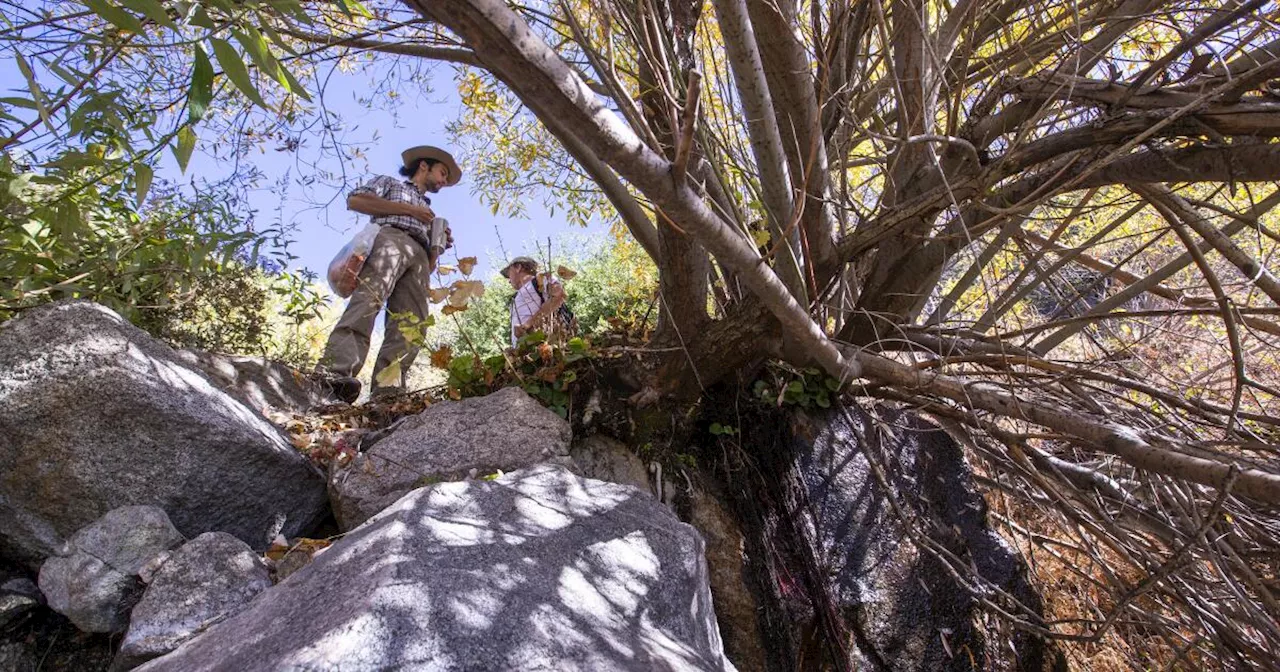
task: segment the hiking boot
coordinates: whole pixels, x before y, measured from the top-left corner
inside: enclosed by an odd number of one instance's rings
[[[375,386],[371,391],[370,400],[380,400],[395,397],[403,396],[406,392],[404,388],[396,386]]]
[[[353,404],[359,397],[361,389],[361,383],[357,378],[350,376],[344,376],[322,373],[317,373],[316,378],[322,389],[333,397],[347,404]]]

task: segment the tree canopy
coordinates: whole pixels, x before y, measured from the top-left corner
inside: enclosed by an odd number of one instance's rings
[[[85,220],[86,208],[54,174],[73,162],[94,173],[90,182],[146,197],[157,152],[169,148],[184,166],[200,136],[226,139],[223,155],[243,158],[245,147],[331,132],[331,120],[318,102],[320,63],[382,63],[373,93],[388,94],[388,81],[420,83],[433,63],[453,66],[468,114],[454,124],[481,198],[515,211],[531,188],[548,189],[580,219],[604,206],[658,267],[658,324],[643,362],[639,405],[686,399],[767,358],[822,369],[862,395],[915,405],[971,433],[994,492],[1059,515],[1089,558],[1113,557],[1140,569],[1147,580],[1104,577],[1109,606],[1076,622],[1033,623],[1017,612],[1010,619],[1064,638],[1094,642],[1128,618],[1162,633],[1171,652],[1196,650],[1229,666],[1274,664],[1279,646],[1274,505],[1280,503],[1280,465],[1276,460],[1280,283],[1274,274],[1280,198],[1280,8],[1269,0],[967,0],[949,1],[579,0],[509,4],[500,0],[263,0],[2,2],[3,39],[29,87],[29,95],[0,100],[4,167],[9,193],[40,201],[5,221],[71,232]],[[21,181],[57,183],[32,197]]]

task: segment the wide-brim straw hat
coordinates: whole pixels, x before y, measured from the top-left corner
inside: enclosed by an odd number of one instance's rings
[[[535,273],[537,272],[538,264],[536,260],[526,256],[519,256],[512,259],[501,271],[501,275],[508,278],[508,272],[515,264],[523,262],[530,264],[533,268]]]
[[[417,159],[431,159],[445,164],[449,171],[449,175],[446,186],[454,186],[461,180],[462,172],[454,157],[447,151],[437,147],[424,145],[410,148],[402,152],[402,160],[405,167],[409,167]]]

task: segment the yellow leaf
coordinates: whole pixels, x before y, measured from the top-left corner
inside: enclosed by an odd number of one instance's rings
[[[455,267],[448,265],[438,265],[436,270],[438,274],[442,276],[449,275],[453,273],[457,270]]]
[[[558,266],[556,272],[559,277],[564,280],[570,280],[578,274],[576,272],[567,268],[563,266]]]
[[[376,384],[382,387],[399,387],[401,384],[401,368],[399,360],[395,360],[378,373],[375,380]]]
[[[469,257],[465,257],[458,260],[458,267],[462,274],[469,276],[477,263],[477,258],[473,256]]]
[[[432,303],[440,303],[446,300],[450,294],[449,288],[440,287],[442,288],[432,288],[428,290],[429,298]]]
[[[445,305],[442,310],[443,314],[447,316],[458,312],[462,312],[467,310],[467,306],[455,306],[451,304],[449,305]]]

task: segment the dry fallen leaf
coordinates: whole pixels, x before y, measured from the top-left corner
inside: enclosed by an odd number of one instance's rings
[[[468,309],[465,305],[460,307],[450,304],[443,306],[442,313],[446,316],[450,315],[454,313],[462,312]]]
[[[454,266],[446,265],[439,265],[436,270],[439,275],[443,276],[451,274],[457,270]]]
[[[472,272],[477,263],[477,258],[473,256],[469,257],[465,257],[458,260],[458,267],[462,274],[469,276]]]
[[[437,349],[430,352],[430,364],[434,367],[446,370],[452,358],[452,348],[446,344]]]
[[[556,272],[559,277],[563,280],[570,280],[578,274],[576,272],[564,266],[558,266]]]
[[[440,287],[442,288],[432,288],[428,290],[429,298],[432,303],[440,303],[446,300],[450,294],[450,288]]]

